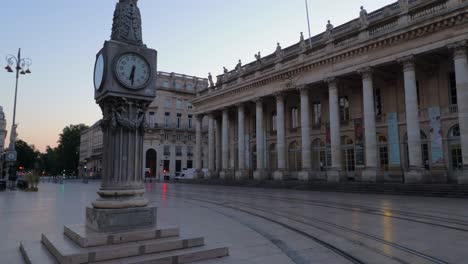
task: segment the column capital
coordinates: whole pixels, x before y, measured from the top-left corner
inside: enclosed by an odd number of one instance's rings
[[[366,67],[359,69],[357,72],[361,75],[363,79],[372,79],[372,75],[374,70],[373,69],[372,67]]]
[[[258,105],[259,104],[263,104],[264,99],[262,98],[264,97],[259,97],[252,100],[252,101]]]
[[[467,57],[467,52],[468,42],[467,40],[463,40],[463,41],[456,42],[448,45],[447,47],[453,52],[454,59],[463,58]]]
[[[241,103],[236,103],[235,106],[236,108],[241,109],[241,108],[244,109],[245,107],[245,103],[243,102],[239,102]]]
[[[308,95],[309,91],[309,87],[306,85],[300,85],[295,88],[300,92],[301,95]]]
[[[276,99],[277,100],[284,100],[285,94],[284,92],[277,92],[273,93],[273,95]]]
[[[330,86],[336,86],[338,82],[338,78],[336,77],[328,77],[324,79],[324,83],[325,82]]]
[[[415,69],[415,65],[414,61],[415,61],[414,55],[410,55],[408,56],[402,57],[398,59],[397,58],[398,63],[402,64],[403,66],[403,70],[406,71],[414,71]]]

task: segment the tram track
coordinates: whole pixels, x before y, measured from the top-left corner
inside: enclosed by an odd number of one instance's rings
[[[248,194],[237,192],[229,192],[229,194],[238,197],[253,198],[257,199],[272,200],[283,202],[300,204],[334,209],[384,217],[396,219],[433,226],[459,231],[468,232],[468,222],[463,220],[437,216],[404,211],[391,209],[386,209],[375,207],[352,204],[332,202],[325,202],[317,200],[308,200],[296,198],[288,198],[254,194]],[[216,192],[224,195],[227,193]]]
[[[401,245],[358,231],[323,220],[311,217],[299,215],[289,212],[282,212],[274,208],[255,206],[251,204],[237,201],[225,200],[222,202],[215,202],[198,197],[198,198],[181,195],[168,195],[185,199],[209,204],[231,209],[264,219],[265,220],[279,225],[285,228],[307,237],[325,247],[342,256],[353,263],[367,263],[356,257],[321,239],[310,232],[302,230],[296,225],[307,226],[333,235],[342,237],[352,243],[378,254],[382,255],[399,263],[412,263],[386,253],[374,247],[367,245],[361,240],[357,240],[344,235],[343,232],[361,237],[382,245],[386,245],[405,253],[412,255],[429,263],[447,264],[448,262]]]

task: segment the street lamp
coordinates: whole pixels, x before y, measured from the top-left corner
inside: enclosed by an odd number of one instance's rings
[[[10,175],[12,178],[16,178],[16,167],[12,165],[16,162],[17,158],[17,154],[15,149],[16,135],[16,111],[17,97],[19,74],[24,75],[32,73],[29,68],[32,64],[32,60],[28,58],[21,58],[21,49],[19,49],[17,57],[10,55],[6,56],[7,65],[5,68],[6,72],[13,73],[16,69],[16,80],[15,91],[14,104],[12,124],[12,128],[10,134],[10,140],[9,149],[6,155],[6,161],[8,162]]]

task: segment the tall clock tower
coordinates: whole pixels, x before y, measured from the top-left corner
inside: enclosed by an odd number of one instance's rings
[[[147,206],[149,201],[144,197],[145,188],[143,182],[143,138],[145,129],[145,112],[155,96],[155,83],[157,68],[157,51],[149,48],[143,43],[140,11],[137,5],[138,0],[120,0],[116,5],[113,21],[111,40],[105,42],[103,47],[98,53],[96,57],[94,76],[95,99],[103,114],[102,126],[103,136],[103,158],[102,181],[101,187],[98,193],[100,197],[86,211],[87,226],[92,229],[101,232],[115,231],[156,226],[156,208]]]

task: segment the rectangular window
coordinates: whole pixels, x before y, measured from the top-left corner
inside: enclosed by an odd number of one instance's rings
[[[177,141],[181,141],[182,139],[182,135],[181,134],[177,134],[176,139]]]
[[[165,128],[169,128],[170,126],[170,114],[171,113],[167,112],[165,114]]]
[[[419,81],[416,81],[417,97],[418,108],[421,104],[420,97],[420,85]]]
[[[187,169],[192,169],[193,167],[193,161],[191,160],[187,160]]]
[[[167,98],[165,101],[165,107],[167,108],[171,108],[172,106],[172,102],[170,98]]]
[[[294,129],[299,127],[299,114],[298,109],[297,107],[293,107],[291,110],[291,128],[293,128]]]
[[[148,123],[150,127],[153,127],[156,122],[155,113],[156,112],[149,112],[148,115],[147,123]]]
[[[188,110],[192,110],[193,109],[193,105],[189,102],[187,104],[187,108]]]
[[[170,156],[171,155],[170,150],[170,146],[169,145],[165,145],[163,149],[164,151],[164,155],[166,156]]]
[[[340,121],[343,122],[348,122],[350,118],[349,117],[349,102],[348,97],[340,97],[339,99],[340,117]]]
[[[165,140],[169,140],[169,134],[164,134],[164,138]]]
[[[179,109],[185,109],[184,105],[184,101],[182,100],[177,100],[176,103],[176,108]]]
[[[182,163],[181,160],[176,160],[176,172],[181,172],[182,168],[182,164],[181,166]]]
[[[163,163],[163,169],[165,173],[168,173],[169,172],[170,164],[170,160],[164,160]]]
[[[176,81],[175,86],[176,90],[181,90],[182,88],[182,84],[177,82]]]
[[[182,114],[177,114],[177,127],[179,130],[182,126],[181,122],[182,116]]]
[[[176,146],[176,156],[178,157],[182,156],[182,147],[180,146]]]
[[[313,109],[314,127],[320,127],[321,123],[322,107],[321,102],[315,102],[313,105]]]
[[[193,84],[189,83],[188,85],[187,83],[186,89],[189,91],[193,91],[194,89],[193,88]]]
[[[169,81],[168,80],[164,80],[162,86],[165,88],[169,88]]]
[[[193,155],[193,147],[189,146],[187,148],[187,155],[188,157],[192,157]]]
[[[188,129],[192,129],[193,123],[193,116],[192,115],[188,115]]]
[[[450,105],[457,105],[458,100],[457,99],[457,95],[456,78],[455,73],[450,73],[449,76],[449,95]]]
[[[277,131],[277,116],[276,112],[273,112],[272,115],[272,131]]]
[[[378,116],[382,115],[382,105],[381,94],[381,90],[380,88],[376,88],[375,91],[375,110],[376,116]]]

